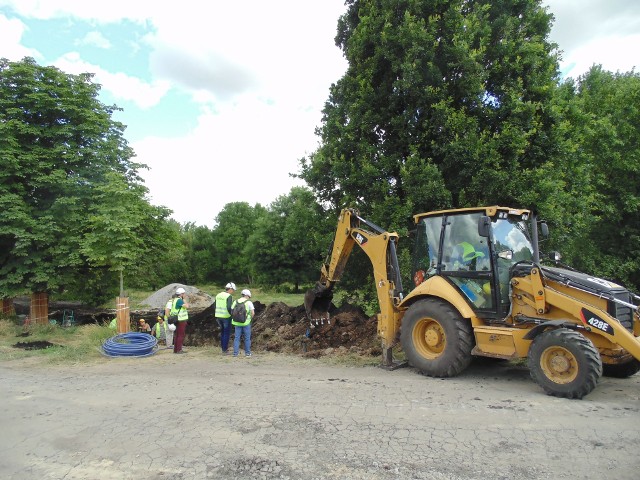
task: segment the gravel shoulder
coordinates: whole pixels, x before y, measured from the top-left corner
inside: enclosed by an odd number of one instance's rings
[[[603,378],[596,390],[581,401],[549,397],[530,380],[527,368],[505,362],[477,361],[459,378],[431,379],[408,367],[390,371],[375,367],[348,367],[285,354],[257,353],[251,358],[221,357],[214,348],[194,348],[186,355],[174,355],[165,349],[148,358],[105,358],[91,364],[67,366],[40,365],[34,358],[0,363],[0,386],[5,412],[0,443],[0,477],[8,479],[181,479],[185,478],[266,479],[556,479],[560,478],[636,480],[640,466],[640,374],[627,379]]]

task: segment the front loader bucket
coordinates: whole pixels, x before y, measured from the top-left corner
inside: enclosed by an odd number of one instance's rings
[[[329,310],[333,296],[332,286],[327,287],[318,281],[314,287],[306,292],[304,298],[304,303],[306,314],[309,320],[320,319],[329,319]]]

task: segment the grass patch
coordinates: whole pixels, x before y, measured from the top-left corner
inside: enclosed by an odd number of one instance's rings
[[[141,308],[141,302],[147,298],[155,292],[149,291],[140,291],[136,290],[134,291],[128,291],[127,293],[129,300],[129,304],[130,308]],[[113,299],[108,307],[109,308],[114,308],[115,304],[115,299]],[[145,308],[149,306],[145,306]]]
[[[238,288],[234,294],[234,298],[238,298],[243,289],[248,288],[252,294],[251,300],[260,302],[267,305],[277,302],[281,302],[290,307],[294,307],[302,305],[304,301],[304,290],[299,293],[292,293],[280,292],[265,288],[259,287],[243,286],[240,284],[236,284]],[[195,286],[199,289],[215,298],[217,294],[224,290],[224,286],[220,285],[205,284]],[[152,292],[148,292],[146,296],[151,295]],[[146,298],[144,295],[140,300]]]
[[[102,357],[99,348],[104,340],[114,335],[114,331],[104,326],[88,325],[69,327],[64,328],[56,325],[31,325],[26,327],[20,326],[8,320],[0,320],[0,361],[10,360],[31,357],[41,357],[49,363],[85,363]],[[30,343],[32,342],[48,342],[54,345],[47,348],[27,350],[13,346],[19,343]]]

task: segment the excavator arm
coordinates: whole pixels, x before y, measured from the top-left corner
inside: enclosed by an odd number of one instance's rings
[[[320,279],[313,288],[305,293],[305,311],[310,321],[329,318],[328,310],[333,296],[333,287],[341,278],[353,248],[356,244],[365,252],[372,264],[380,310],[378,317],[378,334],[382,340],[383,354],[383,364],[391,362],[391,349],[396,340],[400,325],[401,316],[397,308],[402,298],[402,285],[397,257],[398,234],[388,232],[360,216],[356,209],[343,209],[340,214],[333,243],[329,253],[321,268]]]

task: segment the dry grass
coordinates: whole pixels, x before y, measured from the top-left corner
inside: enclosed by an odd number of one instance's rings
[[[62,327],[52,324],[21,326],[9,320],[0,320],[0,361],[33,357],[44,357],[49,363],[85,363],[89,361],[94,361],[102,357],[100,350],[102,342],[113,335],[113,330],[97,325],[88,325],[69,327]],[[17,345],[21,343],[30,343],[32,342],[48,342],[53,345],[46,348],[27,350]]]

